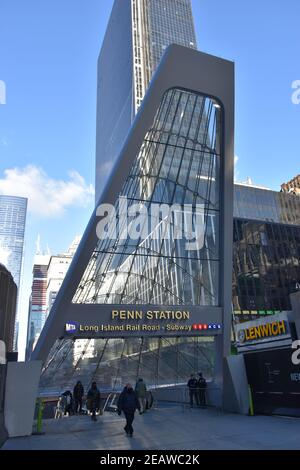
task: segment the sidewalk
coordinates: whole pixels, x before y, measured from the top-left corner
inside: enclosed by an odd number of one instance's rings
[[[13,450],[60,450],[65,449],[76,450],[124,450],[128,449],[159,450],[220,450],[233,449],[237,450],[250,449],[300,449],[300,420],[295,418],[258,416],[252,417],[223,413],[215,409],[184,409],[179,405],[161,404],[158,409],[154,409],[141,416],[137,413],[134,423],[135,434],[133,438],[127,437],[123,431],[124,419],[115,414],[107,413],[99,417],[97,423],[93,423],[88,416],[77,416],[55,420],[44,420],[44,430],[46,434],[42,436],[34,436],[10,439],[5,443],[2,449]]]

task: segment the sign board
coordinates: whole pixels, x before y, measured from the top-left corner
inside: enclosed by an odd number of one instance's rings
[[[146,305],[141,306],[133,305],[112,305],[108,304],[94,305],[84,315],[84,306],[82,307],[78,304],[72,314],[64,325],[64,330],[61,337],[86,338],[97,338],[135,336],[140,337],[144,335],[159,336],[191,336],[202,335],[211,336],[221,334],[223,330],[221,319],[221,309],[209,307],[164,306]]]
[[[291,335],[287,312],[281,312],[280,314],[274,315],[271,317],[261,318],[257,320],[237,324],[235,327],[237,346],[239,352],[249,351],[274,347],[279,347],[286,346],[291,344]]]

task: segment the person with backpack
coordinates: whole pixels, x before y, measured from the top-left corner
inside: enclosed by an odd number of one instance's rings
[[[118,403],[118,413],[120,416],[123,411],[126,419],[126,424],[124,428],[126,434],[132,437],[134,430],[132,424],[134,420],[134,415],[137,408],[140,412],[140,404],[136,393],[133,389],[132,385],[129,382],[124,388],[119,398]]]
[[[91,412],[91,417],[92,421],[97,421],[96,415],[96,411],[101,408],[100,407],[101,399],[101,395],[99,390],[95,381],[92,383],[91,387],[88,392],[87,396],[87,400],[88,408]]]
[[[202,373],[201,372],[197,375],[199,376],[197,383],[198,399],[200,406],[206,406],[206,391],[207,383],[205,378],[204,378]]]
[[[79,381],[78,381],[73,390],[73,395],[75,404],[74,407],[74,412],[77,413],[78,413],[78,407],[79,409],[79,413],[83,412],[82,411],[82,401],[84,393],[84,389],[82,383]]]
[[[199,403],[197,389],[197,379],[196,379],[194,374],[191,374],[191,376],[187,384],[187,386],[189,390],[190,403],[190,407],[193,408],[194,400],[194,398],[198,407]]]
[[[139,378],[137,383],[136,384],[135,391],[140,404],[140,414],[143,414],[146,410],[146,395],[147,389],[145,384],[142,378]]]

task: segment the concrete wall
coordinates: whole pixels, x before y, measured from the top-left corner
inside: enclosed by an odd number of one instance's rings
[[[224,385],[223,408],[225,411],[243,414],[248,414],[249,410],[249,396],[248,383],[245,366],[244,357],[241,353],[241,355],[227,357],[224,361]]]
[[[5,393],[4,414],[5,424],[9,437],[26,436],[31,435],[32,431],[33,420],[36,400],[41,370],[42,361],[33,361],[25,363],[15,362],[11,362],[7,364],[7,371]]]
[[[8,436],[4,421],[4,399],[5,389],[6,369],[6,365],[0,364],[0,448],[6,440]]]

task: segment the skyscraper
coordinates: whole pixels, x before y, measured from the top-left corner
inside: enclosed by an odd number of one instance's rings
[[[50,256],[50,254],[40,254],[40,242],[39,237],[37,243],[37,253],[34,260],[32,289],[29,303],[28,324],[27,339],[26,358],[29,359],[35,344],[38,339],[47,318],[54,303],[56,297],[68,270],[81,238],[78,234],[71,244],[66,253]]]
[[[1,264],[0,265],[0,333],[0,340],[5,341],[7,352],[12,352],[13,350],[15,322],[16,307],[17,293],[17,288],[12,276],[6,268]]]
[[[195,49],[197,48],[191,5],[191,0],[115,0],[108,26],[98,61],[98,91],[97,116],[96,169],[96,202],[102,192],[105,182],[125,140],[136,113],[140,106],[150,81],[167,46],[174,43]]]
[[[29,304],[29,318],[28,323],[27,344],[26,357],[29,357],[35,342],[38,338],[45,323],[47,311],[47,270],[50,258],[50,255],[36,254],[34,260],[32,289]]]
[[[11,273],[19,290],[22,265],[26,216],[27,206],[27,199],[22,197],[0,195],[0,260]]]
[[[23,257],[25,228],[27,207],[27,199],[22,197],[0,195],[0,261],[8,270],[12,275],[18,290],[18,298],[20,293],[21,276]],[[14,350],[17,346],[18,324],[18,306],[17,308],[17,315],[15,327],[15,331]]]
[[[58,292],[60,288],[65,277],[77,248],[80,242],[81,236],[76,236],[66,253],[51,256],[47,269],[47,290],[46,294],[47,304],[47,308],[46,315],[48,316],[53,305]]]

